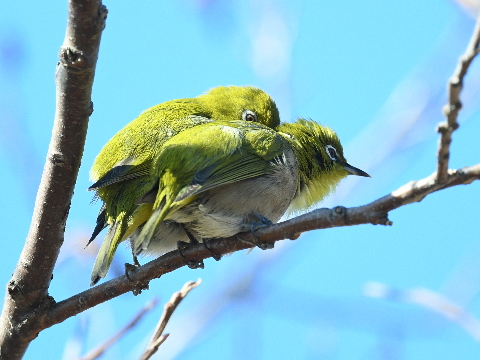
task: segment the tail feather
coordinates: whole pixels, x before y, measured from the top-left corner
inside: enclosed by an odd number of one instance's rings
[[[85,247],[86,248],[96,237],[104,228],[108,226],[108,224],[106,220],[106,208],[105,204],[103,204],[96,221],[96,225],[90,239]]]
[[[97,255],[91,276],[91,282],[90,286],[95,285],[100,279],[105,277],[109,269],[111,264],[116,250],[120,242],[122,233],[121,228],[122,228],[121,223],[122,222],[116,221],[109,229],[107,234],[103,242]]]
[[[136,255],[143,251],[147,249],[159,225],[165,218],[170,208],[170,204],[164,204],[166,205],[157,208],[153,212],[148,220],[143,227],[143,228],[139,235],[135,240],[133,247],[133,251]]]

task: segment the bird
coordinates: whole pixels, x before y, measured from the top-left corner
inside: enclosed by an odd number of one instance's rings
[[[108,141],[97,156],[90,171],[90,176],[94,183],[87,189],[96,192],[95,197],[103,202],[93,233],[88,242],[87,247],[104,228],[109,227],[105,241],[110,242],[112,237],[123,241],[130,235],[125,228],[127,221],[139,206],[135,201],[149,188],[149,175],[153,161],[166,141],[189,128],[214,121],[238,120],[262,124],[273,129],[280,124],[280,117],[275,101],[264,91],[254,86],[218,86],[195,98],[171,100],[149,108],[128,124]]]
[[[134,254],[160,255],[176,248],[176,242],[190,234],[189,239],[204,242],[214,238],[228,237],[275,223],[286,213],[300,212],[310,208],[335,190],[338,183],[348,175],[353,175],[369,177],[367,173],[349,164],[344,157],[341,142],[334,131],[311,120],[300,119],[293,123],[283,123],[274,130],[260,124],[241,121],[215,122],[200,125],[186,130],[165,142],[154,162],[150,176],[150,189],[135,202],[140,205],[129,219],[127,231]],[[120,239],[103,244],[104,248],[92,281],[105,275]]]

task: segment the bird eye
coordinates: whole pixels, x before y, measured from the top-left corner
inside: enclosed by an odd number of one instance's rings
[[[257,116],[253,111],[249,110],[244,110],[242,114],[242,118],[244,121],[257,122]]]
[[[326,148],[327,153],[332,160],[337,161],[338,159],[337,151],[336,150],[333,146],[329,145],[326,145],[325,150]]]

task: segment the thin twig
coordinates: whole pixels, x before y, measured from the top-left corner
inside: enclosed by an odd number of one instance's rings
[[[164,307],[164,311],[148,344],[139,360],[148,360],[152,355],[156,353],[160,345],[165,341],[169,334],[163,335],[162,334],[171,316],[177,307],[190,291],[201,284],[201,279],[199,279],[195,282],[191,281],[184,284],[184,285],[180,291],[173,294],[169,302],[166,303]]]
[[[142,318],[157,305],[158,299],[154,299],[149,301],[137,314],[133,319],[120,330],[109,339],[92,350],[87,354],[79,360],[93,360],[98,358],[116,342],[120,339],[133,328],[137,325]]]
[[[0,358],[15,360],[22,358],[28,345],[44,327],[42,321],[48,310],[55,302],[48,292],[53,270],[63,241],[65,225],[85,143],[88,120],[93,110],[91,99],[91,92],[102,32],[105,26],[107,11],[100,0],[70,0],[68,8],[69,15],[65,38],[60,51],[56,75],[56,109],[53,130],[28,236],[11,280],[8,284],[2,315],[0,321]]]
[[[438,160],[437,166],[438,182],[443,183],[447,178],[448,167],[450,154],[450,146],[452,139],[452,134],[459,126],[457,119],[462,106],[460,98],[460,93],[463,88],[463,83],[465,76],[472,61],[479,52],[480,36],[480,16],[479,16],[472,36],[465,52],[460,58],[457,66],[453,74],[448,83],[448,102],[443,108],[443,112],[447,120],[442,122],[437,126],[437,130],[441,135],[437,154]]]
[[[169,336],[171,334],[163,334],[158,338],[156,342],[153,343],[152,347],[153,347],[158,350],[158,349]],[[153,352],[152,355],[154,354]]]
[[[397,289],[381,283],[367,283],[364,290],[366,296],[411,303],[422,306],[431,311],[436,313],[449,320],[455,322],[463,328],[475,341],[480,342],[480,322],[477,318],[460,306],[441,294],[425,288],[417,288],[406,290]]]

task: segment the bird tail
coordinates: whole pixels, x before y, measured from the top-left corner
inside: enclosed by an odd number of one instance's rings
[[[151,241],[154,236],[155,232],[159,225],[171,211],[171,201],[162,204],[154,210],[148,220],[143,227],[143,228],[139,235],[135,240],[133,247],[133,253],[136,255],[147,249]]]
[[[142,205],[135,207],[135,209],[121,214],[109,229],[107,234],[97,256],[92,272],[91,281],[91,286],[95,285],[100,279],[106,276],[113,259],[113,257],[119,244],[131,236],[134,231],[141,225],[145,223],[152,213],[152,204],[142,204]]]
[[[113,257],[118,246],[122,239],[122,220],[115,222],[109,229],[107,234],[103,242],[97,255],[91,276],[91,282],[90,286],[95,285],[100,279],[105,277],[109,269],[113,259]]]
[[[93,241],[104,228],[108,226],[107,220],[106,217],[106,206],[107,205],[103,204],[96,221],[96,225],[92,234],[85,248]]]

